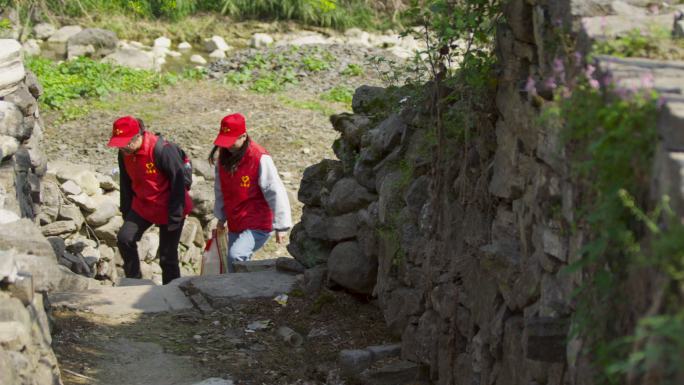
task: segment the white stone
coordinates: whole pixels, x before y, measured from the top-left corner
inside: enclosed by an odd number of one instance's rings
[[[0,101],[0,135],[10,136],[16,138],[20,138],[24,135],[23,122],[24,121],[22,113],[16,105],[10,102],[4,101]]]
[[[52,34],[48,40],[48,42],[53,43],[61,43],[66,44],[69,38],[73,36],[82,31],[82,27],[75,25],[70,26],[65,26],[56,31],[54,34]]]
[[[209,54],[209,57],[213,59],[221,59],[226,57],[225,52],[221,50],[217,49],[218,50],[215,50]]]
[[[170,48],[171,46],[171,41],[169,38],[165,37],[162,36],[154,40],[154,42],[153,46],[156,47]]]
[[[5,224],[17,221],[21,218],[17,215],[17,214],[9,210],[5,209],[0,209],[0,224]]]
[[[13,39],[0,39],[0,97],[7,95],[15,90],[18,82],[22,80],[25,76],[25,71],[22,58],[22,47],[20,43]]]
[[[194,54],[196,55],[192,55],[190,59],[190,62],[197,64],[203,65],[207,63],[206,59],[205,59],[200,55]]]
[[[319,34],[309,34],[297,37],[283,43],[286,45],[301,46],[305,45],[320,44],[330,44],[331,42],[330,40],[326,39],[323,35]]]
[[[155,70],[155,59],[153,54],[134,47],[120,49],[109,55],[104,58],[102,62],[106,62],[131,68],[147,70]]]
[[[71,60],[83,56],[89,56],[95,53],[96,51],[95,47],[91,44],[85,45],[69,44],[67,48],[67,59]]]
[[[62,184],[61,188],[64,193],[68,195],[77,195],[82,193],[82,191],[81,187],[72,180],[68,180]]]
[[[178,45],[177,49],[183,51],[192,49],[192,45],[190,43],[186,42],[182,42],[179,44]]]
[[[7,254],[0,258],[0,281],[3,281],[11,283],[17,279],[18,273],[18,269],[16,265],[15,260],[12,254]],[[0,213],[0,220],[2,217]]]
[[[168,54],[169,50],[167,47],[159,47],[155,46],[154,48],[153,46],[152,52],[156,59],[157,58],[162,58],[166,56]]]
[[[268,46],[272,44],[273,44],[274,40],[270,35],[262,33],[255,33],[251,38],[250,45],[251,47],[256,48],[260,48]]]
[[[129,44],[130,47],[141,49],[148,48],[143,43],[136,41],[130,41]]]
[[[218,50],[223,51],[227,51],[231,49],[231,48],[225,41],[221,36],[214,35],[210,38],[204,40],[204,44],[206,52],[212,52]]]
[[[29,39],[22,45],[22,49],[23,51],[25,56],[39,56],[41,53],[41,49],[39,43],[39,41],[35,39]]]
[[[39,23],[33,27],[34,36],[38,39],[43,40],[50,38],[56,31],[56,28],[52,24],[46,23]]]
[[[19,146],[19,142],[13,137],[5,135],[0,135],[0,159],[8,157],[15,154]]]
[[[169,56],[175,58],[182,56],[182,53],[181,53],[177,51],[168,51],[167,54]]]

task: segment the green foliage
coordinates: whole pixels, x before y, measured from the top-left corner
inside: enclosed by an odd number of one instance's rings
[[[570,267],[567,271],[584,271],[586,279],[578,291],[573,333],[580,335],[590,343],[596,366],[600,369],[599,384],[623,384],[627,376],[644,376],[656,370],[663,383],[674,383],[684,352],[684,313],[681,309],[680,289],[684,283],[684,227],[669,207],[667,196],[649,212],[641,208],[649,206],[648,191],[654,154],[654,145],[657,141],[655,93],[642,92],[629,95],[621,91],[604,93],[581,83],[568,98],[557,97],[555,106],[545,110],[545,118],[560,119],[564,124],[564,137],[572,162],[574,177],[583,184],[579,216],[574,226],[586,230],[592,237],[581,251],[581,259]],[[658,314],[647,314],[638,320],[632,331],[626,330],[621,307],[629,301],[625,296],[625,284],[641,271],[660,272],[665,278],[653,308],[659,309]]]
[[[359,76],[363,75],[364,71],[362,67],[361,66],[357,64],[352,63],[347,65],[347,66],[340,74],[344,76],[351,76],[349,77]]]
[[[297,73],[314,73],[330,69],[335,58],[317,47],[299,48],[293,47],[287,51],[262,53],[258,52],[247,58],[240,64],[239,68],[226,74],[223,80],[225,84],[242,86],[259,93],[270,93],[282,91],[288,85],[298,83]]]
[[[354,90],[348,87],[339,85],[334,87],[325,93],[321,94],[320,98],[327,101],[343,103],[349,106],[351,106],[352,99]]]
[[[149,92],[184,79],[201,79],[204,75],[203,71],[197,70],[187,70],[180,74],[163,74],[150,71],[132,69],[96,61],[83,57],[64,62],[56,63],[44,58],[36,57],[31,57],[26,60],[26,66],[35,73],[44,89],[40,101],[43,108],[56,109],[62,111],[62,120],[70,120],[83,116],[88,113],[86,108],[74,102],[83,98],[98,98],[121,92],[136,93]]]
[[[421,29],[412,29],[405,31],[403,35],[412,35],[416,38],[425,42],[428,48],[415,61],[422,60],[429,69],[433,77],[440,73],[453,73],[454,69],[458,67],[461,78],[473,85],[484,86],[490,81],[489,72],[495,60],[492,50],[495,34],[493,30],[501,17],[501,3],[497,0],[468,0],[455,2],[451,0],[412,0],[411,6],[405,14],[406,17],[422,27]]]
[[[12,26],[11,21],[8,19],[1,19],[0,22],[0,31],[7,30],[11,28]]]
[[[643,31],[636,29],[629,31],[623,36],[612,39],[598,40],[593,47],[593,53],[622,57],[639,57],[659,59],[680,59],[684,58],[684,43],[679,39],[672,39],[670,31],[661,27],[652,27],[647,31]]]
[[[148,19],[163,19],[177,21],[200,12],[207,12],[224,14],[240,20],[249,19],[287,20],[297,21],[304,24],[343,29],[353,26],[364,27],[372,27],[378,24],[378,20],[388,17],[378,13],[364,0],[81,0],[75,1],[53,0],[39,0],[28,2],[24,0],[10,0],[11,5],[20,9],[25,15],[28,8],[33,7],[45,10],[60,16],[90,18],[92,14],[115,15],[125,15]]]
[[[279,99],[280,102],[287,106],[300,109],[307,110],[316,111],[326,116],[333,114],[335,110],[325,105],[318,101],[308,100],[298,100],[290,98],[282,95]]]

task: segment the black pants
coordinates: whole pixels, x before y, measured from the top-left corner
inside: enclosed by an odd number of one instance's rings
[[[137,247],[137,243],[141,238],[143,234],[153,224],[131,210],[126,216],[124,223],[117,235],[117,243],[124,262],[124,271],[127,278],[141,278],[140,263]],[[178,248],[183,226],[182,222],[178,230],[168,231],[166,225],[159,225],[160,231],[159,254],[162,273],[162,280],[163,284],[167,284],[173,280],[180,277],[179,261],[178,256]]]

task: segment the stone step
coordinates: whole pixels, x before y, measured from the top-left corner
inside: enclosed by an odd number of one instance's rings
[[[279,272],[273,269],[253,272],[194,277],[179,281],[178,285],[189,294],[201,293],[214,308],[225,306],[236,300],[240,300],[264,298],[273,298],[277,295],[291,291],[295,283],[296,279],[293,275]]]
[[[57,308],[62,307],[77,311],[85,311],[101,315],[116,316],[128,314],[165,312],[192,309],[193,305],[178,286],[174,285],[157,286],[149,285],[136,285],[138,286],[104,287],[82,292],[65,292],[49,294],[50,303]]]

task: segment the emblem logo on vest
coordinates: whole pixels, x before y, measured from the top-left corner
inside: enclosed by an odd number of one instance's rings
[[[228,133],[230,132],[230,128],[229,126],[225,126],[221,128],[221,131],[224,133]]]
[[[146,169],[145,172],[147,174],[156,174],[157,172],[155,165],[153,162],[149,162],[145,164]]]
[[[114,131],[114,136],[117,136],[123,134],[123,130],[118,128],[115,128]]]
[[[248,176],[242,176],[241,179],[240,187],[242,187],[246,188],[250,187],[250,177]]]

